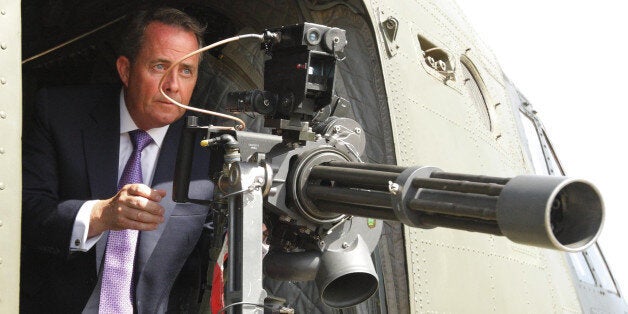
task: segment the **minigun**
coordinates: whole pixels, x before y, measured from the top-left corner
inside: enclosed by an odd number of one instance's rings
[[[365,134],[357,122],[343,115],[351,110],[350,103],[334,94],[336,62],[343,59],[346,43],[345,30],[309,23],[267,30],[278,35],[261,45],[272,57],[265,64],[264,90],[232,92],[227,98],[226,109],[230,111],[252,111],[265,115],[265,125],[273,129],[273,134],[263,134],[198,124],[197,117],[189,116],[179,147],[173,194],[175,202],[202,202],[188,197],[191,163],[198,132],[205,137],[200,143],[212,153],[211,175],[216,185],[213,207],[227,219],[229,254],[228,264],[229,278],[225,292],[226,303],[233,305],[228,311],[255,312],[245,304],[263,305],[267,295],[262,286],[262,274],[278,280],[315,281],[323,302],[337,308],[353,306],[367,299],[378,289],[378,279],[370,255],[380,239],[382,224],[376,220],[398,221],[409,227],[426,228],[443,227],[502,236],[521,244],[573,252],[582,250],[594,242],[600,233],[604,214],[602,200],[596,188],[584,180],[555,176],[524,175],[508,178],[449,173],[435,167],[410,167],[363,163],[361,158],[366,146]],[[268,227],[270,252],[262,259],[262,223]]]

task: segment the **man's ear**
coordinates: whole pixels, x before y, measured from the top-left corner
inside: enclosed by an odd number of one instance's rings
[[[130,65],[131,67],[130,61],[127,57],[123,56],[120,56],[116,61],[116,66],[119,76],[125,87],[128,87],[129,76],[130,70]]]

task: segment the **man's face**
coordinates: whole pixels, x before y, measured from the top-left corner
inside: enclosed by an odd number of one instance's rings
[[[159,92],[158,85],[166,70],[169,66],[182,57],[198,48],[198,43],[194,34],[183,29],[171,26],[158,22],[152,22],[147,27],[144,34],[144,41],[132,64],[129,59],[123,56],[119,57],[116,65],[125,90],[125,101],[129,112],[137,126],[141,129],[146,130],[167,125],[177,120],[184,114],[185,110],[171,103]],[[178,64],[164,80],[162,88],[169,97],[183,104],[188,104],[197,79],[199,56],[195,55]]]

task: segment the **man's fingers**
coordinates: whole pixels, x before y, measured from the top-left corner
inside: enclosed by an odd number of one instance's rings
[[[121,198],[122,203],[120,203],[121,207],[119,207],[123,216],[129,219],[142,222],[160,223],[163,222],[163,217],[165,210],[159,203],[152,201],[145,197],[139,196],[127,195]]]
[[[154,224],[158,224],[163,223],[164,219],[163,215],[153,214],[149,212],[137,209],[129,208],[128,212],[125,216],[127,219],[142,223]]]
[[[166,195],[166,191],[161,189],[157,190],[151,188],[144,184],[141,184],[131,184],[124,187],[127,188],[128,194],[136,196],[141,196],[151,200],[155,202],[160,202]]]
[[[114,230],[120,230],[127,229],[143,231],[151,231],[157,229],[159,223],[143,222],[131,219],[126,218],[122,218],[118,227],[119,228],[114,228]]]
[[[130,208],[147,211],[153,214],[158,215],[163,215],[164,209],[160,204],[149,199],[145,197],[139,196],[132,196],[128,195],[122,199],[123,204]]]

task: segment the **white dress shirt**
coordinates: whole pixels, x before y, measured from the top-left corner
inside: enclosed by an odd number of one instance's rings
[[[70,244],[70,251],[87,251],[97,243],[102,234],[100,234],[91,238],[87,238],[91,214],[94,204],[100,200],[91,200],[84,203],[80,209],[75,219]],[[127,109],[124,98],[124,92],[121,90],[119,103],[120,117],[120,141],[118,175],[118,181],[119,181],[125,166],[134,149],[129,136],[129,132],[138,129]],[[142,151],[141,158],[143,182],[149,185],[152,181],[159,152],[168,129],[169,125],[163,127],[151,129],[146,131],[152,138],[153,142]]]

